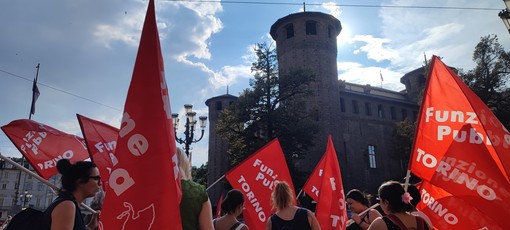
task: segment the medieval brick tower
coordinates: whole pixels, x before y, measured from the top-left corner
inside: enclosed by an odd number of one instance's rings
[[[220,136],[216,134],[216,130],[215,127],[218,121],[220,115],[223,110],[228,108],[238,97],[228,94],[226,94],[208,99],[205,103],[209,108],[208,112],[210,125],[209,132],[208,170],[207,185],[211,186],[214,182],[225,174],[229,168],[228,155],[227,151],[228,149],[228,142]],[[216,183],[208,193],[213,206],[216,206],[221,194],[224,193],[224,183]]]
[[[328,135],[332,134],[334,143],[341,143],[339,135],[335,135],[341,127],[339,125],[338,120],[340,116],[340,101],[338,83],[337,60],[337,38],[342,28],[339,20],[330,15],[318,12],[302,12],[291,14],[276,21],[272,26],[270,32],[272,38],[276,41],[278,61],[280,76],[293,69],[300,68],[310,69],[315,75],[316,81],[308,86],[313,92],[313,94],[304,99],[306,110],[317,112],[317,120],[319,123],[319,132],[314,140],[315,146],[311,148],[308,155],[299,164],[299,168],[310,170],[314,168],[316,164],[325,151]]]

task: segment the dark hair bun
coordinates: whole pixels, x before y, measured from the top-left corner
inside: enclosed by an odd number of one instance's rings
[[[61,159],[58,161],[56,166],[59,173],[63,174],[70,169],[72,165],[70,161],[69,160],[64,158],[65,159]]]

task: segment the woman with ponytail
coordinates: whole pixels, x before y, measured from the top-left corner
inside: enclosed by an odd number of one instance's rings
[[[101,185],[101,179],[99,171],[93,162],[85,161],[79,161],[73,164],[67,159],[62,159],[57,162],[57,169],[61,176],[61,187],[58,198],[45,210],[43,218],[43,230],[88,230],[97,229],[98,225],[98,213],[93,215],[89,224],[85,225],[81,213],[79,206],[86,198],[94,196],[99,190]]]
[[[428,230],[429,228],[422,218],[414,216],[409,213],[413,208],[411,202],[412,198],[410,194],[406,192],[400,183],[396,181],[389,181],[382,184],[379,189],[379,195],[380,205],[386,215],[387,216],[376,218],[369,227],[368,230]]]

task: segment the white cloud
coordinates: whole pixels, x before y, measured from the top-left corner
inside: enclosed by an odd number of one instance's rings
[[[354,54],[358,54],[358,53],[362,52],[366,53],[368,58],[374,60],[378,62],[385,60],[393,60],[397,59],[399,55],[398,51],[390,47],[384,46],[392,41],[386,38],[376,38],[371,35],[357,35],[353,37],[352,41],[356,42],[357,41],[363,42],[366,44],[355,50],[354,49]]]

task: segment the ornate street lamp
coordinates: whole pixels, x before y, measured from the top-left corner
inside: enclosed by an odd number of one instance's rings
[[[502,20],[509,33],[510,33],[510,11],[509,13],[510,5],[510,0],[503,0],[506,6],[506,8],[499,12],[498,15]]]
[[[27,204],[31,199],[33,195],[29,193],[27,192],[29,191],[24,191],[24,193],[20,194],[20,201],[24,202],[23,203],[23,204],[22,208],[26,208]]]
[[[196,125],[197,121],[195,117],[196,117],[196,112],[192,111],[192,104],[184,104],[185,109],[186,119],[184,135],[185,135],[184,139],[178,138],[177,136],[177,132],[179,121],[179,117],[178,119],[179,114],[175,113],[172,114],[175,136],[176,141],[180,144],[184,144],[185,148],[184,150],[187,156],[191,159],[189,150],[192,143],[196,143],[200,141],[203,137],[206,125],[207,116],[200,116],[199,118],[200,122],[201,134],[199,139],[194,139],[194,133],[196,129]]]

